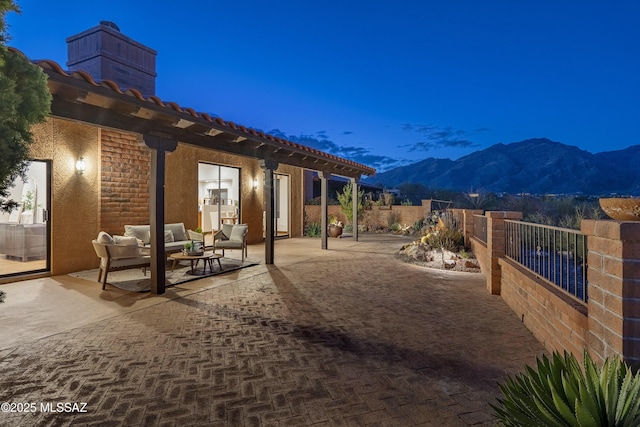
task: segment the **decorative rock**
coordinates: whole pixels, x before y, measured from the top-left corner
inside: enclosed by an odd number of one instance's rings
[[[465,266],[465,268],[474,269],[480,269],[479,263],[475,259],[471,260],[472,259],[467,259],[464,264]]]

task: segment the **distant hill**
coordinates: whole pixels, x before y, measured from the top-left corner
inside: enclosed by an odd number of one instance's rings
[[[457,160],[429,158],[406,166],[398,167],[365,179],[364,182],[392,188],[404,183],[422,184],[430,188],[501,193],[570,194],[604,195],[613,193],[639,195],[640,188],[640,144],[621,150],[593,154],[574,146],[567,145],[544,138],[538,138],[507,144],[497,144],[483,150],[472,153]]]

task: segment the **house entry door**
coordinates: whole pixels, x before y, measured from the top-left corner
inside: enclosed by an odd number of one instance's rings
[[[26,179],[18,178],[11,187],[9,198],[19,203],[18,207],[8,213],[0,212],[0,278],[36,272],[45,272],[50,270],[49,230],[50,190],[51,183],[50,162],[34,160],[30,162],[25,175]]]
[[[282,237],[289,236],[289,204],[290,197],[289,182],[290,180],[288,175],[275,174],[274,191],[275,189],[275,237]]]

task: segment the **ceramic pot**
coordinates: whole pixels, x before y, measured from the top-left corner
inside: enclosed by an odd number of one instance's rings
[[[336,238],[342,235],[343,227],[337,226],[332,224],[328,226],[328,233],[330,237]]]
[[[621,221],[640,221],[640,198],[600,198],[599,202],[602,209],[606,215],[613,219]]]

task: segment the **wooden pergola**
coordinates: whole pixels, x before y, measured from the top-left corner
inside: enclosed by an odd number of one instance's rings
[[[138,91],[130,89],[123,92],[114,82],[108,81],[97,83],[87,72],[66,73],[56,62],[46,60],[36,62],[48,76],[48,86],[53,98],[51,109],[52,116],[137,134],[142,142],[151,149],[150,202],[151,249],[151,291],[161,295],[165,290],[165,248],[163,236],[165,217],[164,207],[165,161],[166,153],[174,151],[180,142],[207,149],[239,155],[257,159],[264,172],[265,228],[265,263],[274,264],[275,213],[274,172],[281,163],[319,172],[321,181],[322,227],[321,245],[324,250],[328,248],[327,182],[332,175],[348,177],[354,186],[352,194],[357,194],[359,178],[363,175],[374,175],[375,169],[337,156],[279,138],[186,108],[181,108],[177,103],[165,103],[155,96],[145,99]],[[357,200],[354,196],[353,239],[358,240]],[[17,54],[23,54],[14,49],[10,49]]]

